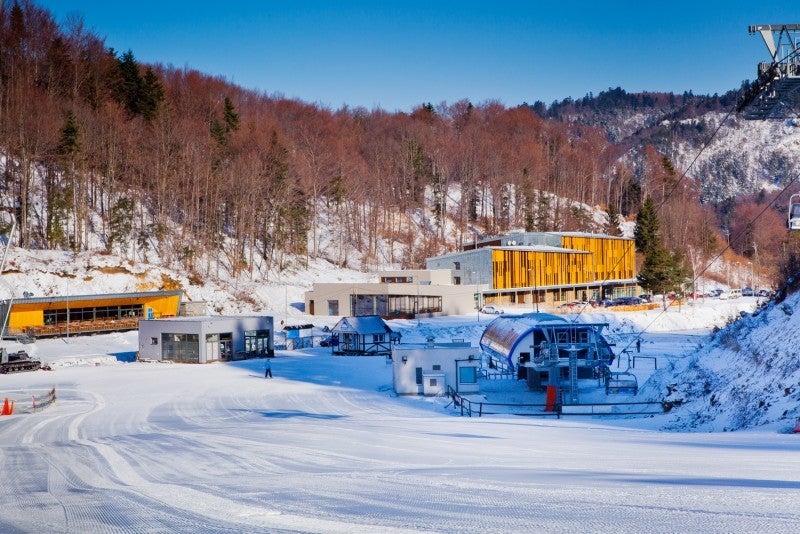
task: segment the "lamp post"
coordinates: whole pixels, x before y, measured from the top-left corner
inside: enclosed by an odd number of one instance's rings
[[[538,301],[538,291],[536,278],[536,274],[537,274],[535,269],[529,269],[529,272],[532,289],[531,291],[532,299],[532,306],[537,314],[539,312]]]
[[[480,322],[480,299],[479,286],[478,279],[476,271],[471,271],[472,276],[473,275],[475,283],[475,297],[477,316],[477,321]]]
[[[417,326],[421,325],[420,324],[419,313],[420,290],[420,286],[419,275],[415,276],[417,294],[415,304],[415,316],[417,319]]]

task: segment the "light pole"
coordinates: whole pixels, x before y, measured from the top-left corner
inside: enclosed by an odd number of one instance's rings
[[[477,321],[480,322],[480,299],[479,286],[478,279],[476,270],[471,272],[472,276],[473,275],[475,283],[475,297],[477,316]]]
[[[420,326],[419,311],[420,290],[420,286],[419,275],[415,276],[417,294],[415,304],[415,315],[417,319],[417,326]]]
[[[531,292],[532,298],[532,306],[537,314],[539,312],[538,301],[538,291],[536,277],[536,269],[529,269],[530,280],[532,288]]]

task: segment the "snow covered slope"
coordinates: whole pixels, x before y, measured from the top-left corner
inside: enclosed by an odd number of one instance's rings
[[[779,304],[772,304],[743,318],[716,332],[709,344],[688,357],[676,360],[670,367],[657,373],[643,388],[642,395],[663,397],[674,405],[664,429],[675,430],[728,431],[774,423],[789,431],[800,417],[800,313],[795,313],[800,303],[800,293],[795,293]]]

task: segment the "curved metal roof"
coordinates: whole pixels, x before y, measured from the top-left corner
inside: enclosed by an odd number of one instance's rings
[[[570,323],[565,318],[545,313],[531,313],[522,315],[508,315],[500,317],[492,321],[481,336],[480,347],[487,352],[505,358],[512,354],[521,340],[538,327],[547,324],[566,324]]]

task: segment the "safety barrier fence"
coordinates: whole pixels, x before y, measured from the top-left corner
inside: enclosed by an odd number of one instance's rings
[[[23,397],[19,395],[12,397],[4,397],[2,405],[2,411],[0,411],[0,415],[28,414],[41,411],[53,405],[56,400],[56,390],[54,386],[52,389],[40,395],[32,395],[28,397]]]
[[[607,416],[654,415],[668,411],[668,407],[660,401],[618,402],[612,403],[566,404],[560,402],[550,403],[497,403],[472,400],[458,393],[449,386],[447,394],[451,401],[450,405],[459,410],[461,416],[478,417],[485,415],[509,415],[551,417],[560,418],[564,416]]]

